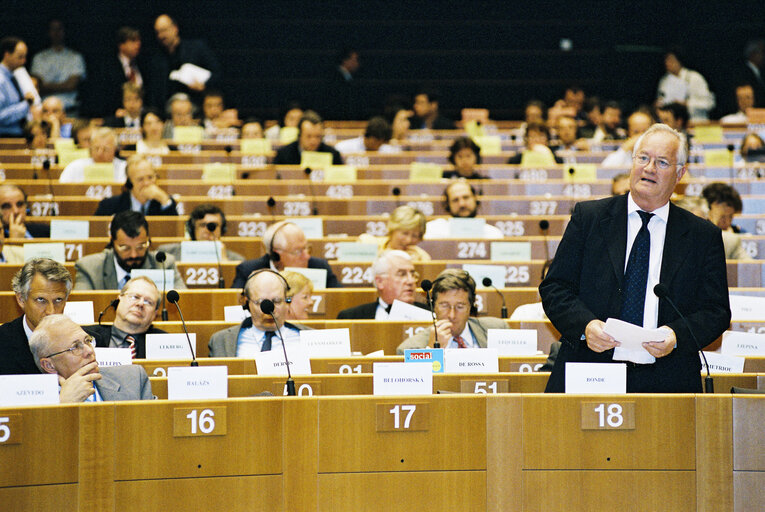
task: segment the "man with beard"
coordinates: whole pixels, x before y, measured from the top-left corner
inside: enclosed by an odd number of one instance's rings
[[[471,218],[476,217],[479,203],[475,189],[464,179],[460,179],[450,184],[444,191],[444,208],[453,218]],[[449,219],[439,218],[427,222],[426,227],[425,239],[449,238],[450,234]],[[503,238],[503,234],[498,228],[487,223],[484,225],[483,232],[475,236],[490,239],[499,239]]]
[[[156,251],[149,251],[150,243],[148,224],[145,218],[141,213],[129,210],[118,213],[113,217],[110,228],[110,243],[104,251],[86,256],[75,262],[76,275],[75,290],[121,289],[131,278],[130,272],[135,269],[163,269],[162,265],[156,260]],[[163,268],[175,270],[173,287],[177,289],[186,289],[185,284],[175,266],[175,260],[168,255]]]

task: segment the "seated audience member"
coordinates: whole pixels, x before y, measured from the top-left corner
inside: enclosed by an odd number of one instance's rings
[[[419,275],[416,271],[411,257],[405,252],[397,250],[387,250],[378,256],[372,265],[372,271],[374,278],[374,284],[378,294],[378,300],[346,309],[339,312],[338,319],[365,319],[388,320],[394,299],[410,304],[414,304],[421,308],[428,309],[427,304],[415,303],[415,295]]]
[[[466,271],[457,269],[445,269],[433,282],[431,293],[436,318],[435,329],[440,348],[487,348],[487,329],[505,329],[509,326],[504,320],[492,317],[484,317],[478,318],[470,316],[475,306],[475,281]],[[406,349],[433,347],[436,337],[433,327],[430,327],[401,342],[397,349],[397,354],[403,354]]]
[[[388,144],[392,136],[392,129],[390,124],[382,116],[376,116],[371,118],[368,122],[363,136],[355,138],[343,140],[335,144],[335,149],[344,155],[350,153],[364,153],[370,151],[378,151],[381,153],[389,153],[396,152],[396,148]]]
[[[586,140],[578,141],[577,134],[578,126],[575,118],[568,116],[559,116],[556,125],[556,132],[559,145],[554,148],[556,151],[561,151],[576,152],[587,148]]]
[[[414,113],[402,105],[392,105],[386,109],[386,120],[390,123],[392,131],[390,145],[399,150],[407,144],[410,125],[409,119]]]
[[[748,83],[737,86],[735,91],[738,110],[737,112],[723,116],[720,120],[720,124],[744,124],[748,123],[747,110],[754,107],[755,101],[754,88]]]
[[[115,111],[114,117],[106,119],[104,125],[117,128],[141,128],[141,124],[143,111],[143,89],[138,85],[132,82],[125,82],[122,86],[122,107]]]
[[[184,126],[199,126],[199,122],[194,118],[195,112],[195,107],[187,94],[183,93],[176,93],[169,98],[166,105],[166,109],[169,120],[165,123],[162,134],[162,139],[173,139],[174,135],[174,128]]]
[[[600,119],[600,124],[595,131],[591,138],[592,142],[600,142],[604,140],[620,140],[626,138],[626,132],[622,127],[622,112],[621,107],[618,102],[610,101],[604,105]]]
[[[169,255],[163,265],[156,260],[156,251],[150,251],[149,225],[141,213],[127,210],[114,215],[110,225],[110,243],[102,252],[85,256],[75,262],[76,275],[75,290],[94,290],[121,289],[131,278],[131,271],[137,269],[150,269],[161,270],[162,268],[174,270],[174,283],[168,283],[168,288],[186,289],[185,283],[175,266],[175,260]]]
[[[424,129],[435,130],[447,130],[454,129],[455,125],[453,121],[440,115],[439,110],[439,96],[435,91],[429,90],[423,90],[415,95],[413,107],[414,115],[409,119],[410,123],[410,128],[414,130]]]
[[[99,325],[85,326],[84,330],[95,338],[95,345],[99,347],[124,348],[130,348],[133,358],[144,359],[146,355],[146,348],[145,344],[146,334],[159,334],[167,332],[153,327],[152,323],[158,314],[161,303],[161,294],[152,280],[144,276],[138,276],[130,279],[121,290],[117,298],[119,302],[115,310],[115,317],[112,325]]]
[[[42,101],[42,119],[50,123],[53,131],[54,139],[59,137],[70,138],[72,135],[72,121],[67,119],[64,107],[61,99],[55,96],[51,96]]]
[[[629,173],[620,173],[612,178],[612,182],[611,193],[614,196],[626,194],[630,189],[630,178]]]
[[[551,126],[556,125],[558,120],[561,116],[567,116],[578,120],[582,115],[582,111],[585,99],[585,94],[583,89],[577,85],[571,85],[566,88],[563,98],[557,100],[553,106],[548,112],[548,121]]]
[[[690,117],[687,107],[681,103],[673,102],[657,107],[656,112],[661,123],[666,124],[674,129],[687,136],[687,130]]]
[[[285,127],[290,128],[298,128],[304,112],[302,107],[299,102],[291,101],[286,106],[281,113],[278,124],[276,124],[268,128],[265,132],[266,138],[275,141],[281,140],[281,129]]]
[[[269,268],[275,271],[280,271],[288,267],[324,269],[327,271],[326,288],[336,288],[341,287],[327,260],[310,256],[306,238],[301,228],[295,224],[285,220],[273,224],[267,228],[262,240],[266,254],[260,258],[244,261],[236,267],[236,274],[231,287],[236,288],[243,287],[249,275],[256,270]]]
[[[49,140],[54,140],[52,126],[48,121],[42,120],[35,120],[30,122],[25,126],[24,133],[27,143],[27,148],[35,150],[42,150],[47,149]]]
[[[750,132],[745,135],[740,147],[740,154],[744,159],[746,161],[758,161],[758,158],[755,153],[761,156],[763,148],[765,148],[765,142],[757,133]]]
[[[13,184],[4,184],[0,186],[0,213],[2,216],[2,223],[5,238],[50,238],[50,228],[49,224],[27,222],[27,211],[28,205],[26,192],[20,187]]]
[[[88,120],[75,120],[73,123],[72,131],[75,144],[78,149],[89,149],[92,133],[93,135],[94,128]]]
[[[227,222],[223,211],[217,206],[210,204],[202,204],[195,207],[192,211],[186,223],[185,228],[186,237],[193,241],[218,241],[221,247],[221,261],[244,261],[245,257],[234,251],[227,249],[220,238],[226,234]],[[158,251],[162,251],[172,256],[177,261],[181,261],[181,243],[170,243],[158,246]]]
[[[696,71],[685,68],[683,64],[684,59],[679,48],[671,48],[664,54],[664,64],[667,72],[659,81],[656,104],[660,106],[667,103],[678,102],[687,106],[692,121],[701,121],[709,119],[709,112],[715,107],[715,96],[710,91],[706,81],[701,74]]]
[[[242,127],[240,135],[241,139],[263,139],[264,137],[263,124],[261,120],[257,118],[253,117],[246,119]]]
[[[726,259],[750,259],[749,255],[744,248],[741,242],[741,237],[739,234],[729,230],[723,230],[722,235]],[[705,198],[698,196],[685,196],[673,202],[677,205],[687,210],[704,219],[709,219],[709,207]]]
[[[141,118],[141,128],[142,138],[136,144],[136,153],[150,155],[166,155],[170,153],[170,149],[163,139],[164,122],[159,112],[153,109],[147,109],[143,114]]]
[[[444,207],[449,214],[454,218],[475,218],[477,214],[479,203],[475,189],[463,179],[459,179],[448,185],[444,191]],[[427,239],[450,238],[449,219],[438,218],[427,222],[424,238]],[[495,226],[486,223],[481,234],[477,233],[477,237],[492,239],[498,239],[503,238],[502,232]]]
[[[583,111],[585,115],[583,125],[579,126],[577,132],[577,137],[583,139],[592,139],[594,136],[597,129],[600,125],[602,116],[600,101],[599,97],[590,97],[585,100],[583,107]]]
[[[719,227],[722,231],[731,231],[737,233],[741,232],[740,228],[732,224],[733,218],[736,214],[740,214],[743,208],[743,204],[740,196],[737,190],[728,184],[717,182],[705,186],[702,190],[701,196],[706,200],[709,209],[708,218],[711,222]]]
[[[110,216],[125,210],[130,210],[142,213],[146,216],[178,215],[176,200],[156,184],[158,177],[152,164],[145,156],[136,154],[131,156],[127,161],[126,180],[123,193],[118,196],[114,196],[102,199],[99,203],[95,215],[100,216]]]
[[[23,312],[21,316],[0,326],[0,375],[15,374],[35,374],[39,372],[29,347],[29,339],[40,322],[45,316],[62,313],[72,288],[72,279],[70,273],[61,263],[45,258],[38,258],[27,261],[13,277],[11,283],[17,303]]]
[[[444,171],[443,174],[444,179],[445,178],[485,179],[485,177],[478,173],[476,166],[481,163],[480,147],[469,137],[458,137],[453,143],[450,148],[450,154],[447,160],[454,166],[454,170]]]
[[[306,111],[301,118],[298,125],[299,129],[298,139],[295,141],[280,148],[277,152],[273,162],[276,165],[301,165],[301,155],[303,151],[321,152],[330,153],[333,155],[332,161],[333,165],[343,165],[343,160],[339,152],[334,148],[323,142],[324,128],[323,120],[316,112],[310,111]]]
[[[743,84],[748,83],[753,87],[754,93],[754,106],[757,108],[765,108],[765,77],[763,74],[765,63],[765,39],[760,38],[758,39],[750,39],[746,44],[744,50],[744,61],[739,70],[738,77],[738,83]]]
[[[72,161],[62,172],[59,178],[59,182],[64,183],[82,183],[85,179],[85,169],[95,163],[111,163],[113,166],[113,177],[115,182],[123,182],[126,178],[125,170],[126,164],[125,160],[116,157],[117,149],[117,140],[115,132],[109,128],[103,127],[94,130],[90,138],[90,144],[89,148],[91,156],[87,158],[83,158]]]
[[[515,132],[514,138],[519,139],[523,139],[526,133],[527,126],[530,124],[545,124],[546,120],[546,108],[544,103],[540,100],[532,99],[527,102],[524,108],[524,120]]]
[[[373,236],[366,233],[359,236],[359,242],[366,243],[379,243],[378,255],[385,251],[393,249],[407,252],[414,262],[431,261],[431,256],[416,245],[422,240],[426,229],[426,217],[422,212],[408,205],[396,207],[389,217],[387,227],[388,235],[382,238]]]
[[[203,114],[203,126],[205,130],[205,136],[208,138],[214,138],[220,135],[224,135],[232,133],[236,133],[237,129],[242,123],[238,116],[238,111],[235,109],[225,109],[224,104],[224,98],[222,92],[214,89],[208,89],[205,93],[202,106]]]
[[[56,314],[45,317],[30,339],[30,347],[36,363],[42,373],[57,374],[60,386],[60,403],[69,403],[132,400],[149,400],[154,398],[151,389],[151,384],[143,367],[139,365],[127,365],[107,367],[99,369],[93,345],[93,337],[85,332],[78,324],[62,314]]]
[[[556,163],[563,163],[563,160],[549,147],[549,131],[544,124],[535,123],[531,123],[526,126],[524,137],[524,141],[525,147],[523,151],[520,151],[508,159],[507,163],[517,165],[523,163],[525,154],[528,151],[537,152],[551,155]]]
[[[314,301],[312,297],[313,289],[312,282],[302,274],[292,271],[282,271],[280,274],[284,277],[287,282],[288,286],[286,297],[288,301],[288,310],[286,316],[286,320],[304,320],[309,319],[310,313],[313,311]]]
[[[242,294],[245,300],[243,308],[249,311],[251,316],[247,318],[238,326],[231,327],[215,333],[211,336],[209,343],[209,357],[244,357],[253,358],[257,353],[272,350],[281,350],[281,341],[278,329],[287,346],[299,343],[299,331],[311,328],[302,325],[285,322],[288,309],[286,298],[288,285],[285,279],[277,272],[267,268],[258,270],[249,275],[243,287]],[[261,311],[261,302],[267,299],[274,303],[273,317]]]
[[[630,168],[632,165],[632,154],[634,145],[638,139],[654,122],[650,115],[641,111],[636,111],[629,116],[628,121],[628,133],[629,137],[618,149],[607,155],[601,164],[604,167],[621,167]]]

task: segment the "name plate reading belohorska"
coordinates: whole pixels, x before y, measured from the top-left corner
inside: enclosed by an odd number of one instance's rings
[[[266,375],[273,376],[288,376],[287,368],[282,347],[277,342],[272,345],[272,350],[264,352],[260,352],[256,354],[255,358],[257,373],[260,376]],[[300,375],[311,375],[310,359],[308,354],[305,349],[295,344],[290,344],[288,341],[286,348],[290,371],[293,376]]]
[[[581,402],[581,430],[613,430],[617,429],[628,430],[635,430],[635,402]]]
[[[6,375],[0,376],[0,406],[37,405],[59,404],[58,376],[54,374],[43,374],[41,375]]]
[[[216,407],[182,408],[177,408],[173,409],[173,437],[219,436],[227,434],[227,418],[225,406],[214,406]]]
[[[622,363],[566,363],[565,382],[565,393],[570,394],[626,394],[626,365]]]
[[[498,355],[496,349],[486,348],[470,348],[468,349],[446,349],[444,357],[445,359],[445,373],[496,373],[499,371],[498,366]]]
[[[378,403],[376,407],[376,428],[377,432],[402,432],[425,431],[429,430],[429,403]]]
[[[191,349],[196,356],[196,333],[189,333],[191,344],[190,348],[185,333],[169,333],[165,334],[147,334],[145,339],[146,351],[146,358],[154,360],[191,360]]]
[[[168,400],[175,400],[224,399],[228,397],[228,366],[209,366],[187,367],[171,367],[167,368],[168,380],[167,384],[168,392]]]
[[[373,367],[373,395],[431,395],[433,382],[432,364],[428,362],[420,363],[388,363],[374,362]]]

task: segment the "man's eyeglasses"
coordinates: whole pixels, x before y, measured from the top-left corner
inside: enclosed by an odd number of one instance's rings
[[[132,302],[139,303],[147,306],[151,308],[155,308],[157,303],[150,299],[148,299],[136,294],[129,294],[125,293],[120,295],[125,297]]]
[[[470,305],[466,303],[459,303],[452,305],[446,302],[439,302],[435,304],[435,308],[438,312],[446,314],[452,309],[458,313],[463,313],[469,311]]]
[[[133,249],[140,252],[147,250],[150,245],[150,240],[142,243],[135,246],[121,245],[116,246],[116,250],[119,252],[128,252]]]
[[[413,270],[403,269],[399,269],[392,275],[398,279],[402,280],[410,277],[415,281],[419,280],[420,275],[418,271]]]
[[[265,300],[269,300],[273,303],[275,307],[278,307],[286,303],[286,300],[282,298],[274,298],[272,299],[261,299],[253,301],[251,301],[256,307],[260,308],[261,303]]]
[[[290,251],[283,249],[276,249],[275,247],[274,251],[281,253],[282,253],[296,257],[300,256],[305,253],[311,254],[311,250],[309,246],[301,248],[300,248]]]
[[[634,162],[643,167],[648,166],[653,158],[656,168],[662,170],[666,170],[675,165],[680,165],[678,164],[673,164],[665,158],[659,157],[652,157],[644,153],[640,153],[634,157]]]
[[[83,352],[86,346],[92,347],[95,340],[93,337],[88,335],[82,340],[75,341],[73,345],[66,349],[61,351],[50,354],[44,357],[48,358],[65,353],[70,352],[75,356],[79,357],[83,355]]]

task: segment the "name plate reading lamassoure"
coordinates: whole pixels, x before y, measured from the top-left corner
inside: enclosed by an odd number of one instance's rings
[[[428,362],[418,363],[390,363],[374,362],[373,367],[373,394],[378,396],[395,395],[431,395],[433,388],[432,364]]]
[[[53,242],[49,243],[23,243],[23,250],[25,261],[36,258],[46,258],[51,259],[60,263],[65,263],[66,259],[65,250],[65,244],[61,242]]]
[[[76,240],[89,238],[89,221],[85,220],[73,220],[53,219],[50,223],[50,240]]]
[[[266,375],[271,376],[287,376],[287,369],[284,357],[284,352],[278,341],[272,344],[272,350],[256,354],[255,359],[257,374],[260,376]],[[292,376],[305,375],[311,375],[310,358],[306,350],[297,344],[290,343],[288,338],[286,350]]]
[[[432,363],[432,373],[444,373],[444,349],[438,348],[440,349],[408,349],[404,350],[404,363],[413,363],[428,362]]]
[[[453,217],[449,219],[449,236],[453,238],[479,238],[483,237],[484,228],[486,223],[485,219],[479,218]]]
[[[509,380],[490,380],[462,379],[460,382],[460,392],[465,393],[482,394],[486,394],[509,393]]]
[[[160,292],[162,289],[171,290],[175,288],[175,281],[174,283],[175,273],[173,269],[165,269],[163,278],[163,269],[135,269],[131,271],[131,277],[145,276],[154,282]],[[165,288],[162,287],[164,283]]]
[[[487,336],[487,347],[495,349],[499,355],[510,355],[514,356],[519,355],[537,355],[538,332],[534,329],[488,329]]]
[[[376,404],[376,432],[404,432],[429,431],[429,403],[425,402],[417,402],[415,403],[380,403]]]
[[[127,348],[103,347],[94,347],[96,359],[99,367],[109,367],[125,365],[132,365],[131,349]]]
[[[520,261],[527,262],[531,260],[531,242],[491,242],[490,247],[490,259],[493,261],[500,261],[504,262],[509,261]]]
[[[351,349],[349,328],[340,328],[336,329],[324,329],[300,330],[300,341],[308,354],[309,358],[318,357],[351,357]]]
[[[631,401],[623,402],[581,402],[581,430],[635,430],[635,402]]]
[[[208,366],[184,367],[168,367],[167,372],[168,377],[167,386],[169,400],[191,400],[214,399],[224,399],[228,397],[228,366]]]
[[[626,394],[626,364],[622,363],[566,363],[565,380],[565,394]]]
[[[222,259],[221,245],[219,241],[181,241],[181,261],[195,263],[216,263]]]
[[[727,331],[723,333],[721,349],[721,354],[729,356],[761,356],[765,355],[765,334],[736,331]]]
[[[295,383],[296,395],[299,396],[316,396],[321,395],[321,382],[317,380],[306,380],[300,379]],[[288,396],[286,381],[280,381],[272,383],[272,391],[275,396]]]
[[[495,349],[487,348],[471,348],[463,349],[455,348],[453,349],[445,349],[444,357],[445,361],[445,373],[496,373],[499,371],[498,366],[498,354]]]
[[[0,445],[11,445],[22,444],[23,435],[22,422],[22,414],[16,413],[12,414],[0,414]]]
[[[0,375],[0,407],[26,405],[46,405],[57,404],[60,402],[59,397],[58,376],[54,374],[42,374],[38,375]]]
[[[196,354],[196,333],[189,333],[189,337],[191,341],[191,349],[185,333],[167,333],[165,334],[146,334],[145,340],[146,354],[146,359],[157,360],[192,360],[190,349]]]
[[[746,357],[728,355],[705,351],[704,354],[709,364],[710,373],[743,373],[746,360]],[[700,353],[699,358],[702,366],[701,370],[702,374],[706,372],[706,365]]]
[[[224,436],[227,432],[227,410],[226,406],[215,406],[211,407],[179,408],[173,408],[173,437]]]

